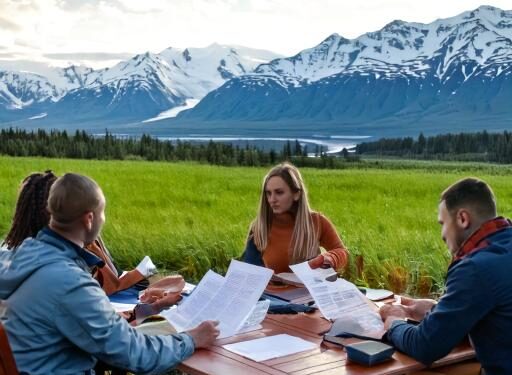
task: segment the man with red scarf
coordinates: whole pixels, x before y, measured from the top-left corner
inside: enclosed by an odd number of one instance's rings
[[[442,227],[442,237],[454,258],[448,269],[446,281],[446,292],[437,303],[432,300],[416,300],[404,298],[400,305],[383,307],[380,312],[387,329],[386,339],[400,350],[427,365],[446,355],[468,335],[475,349],[476,355],[486,375],[512,374],[512,225],[510,221],[497,215],[494,195],[490,187],[483,181],[473,178],[467,178],[455,183],[443,192],[440,199],[438,220]],[[422,322],[418,325],[408,324],[404,318],[411,318]]]

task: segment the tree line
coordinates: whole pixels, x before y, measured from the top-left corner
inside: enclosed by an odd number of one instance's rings
[[[216,165],[233,166],[263,166],[272,165],[287,160],[292,160],[300,166],[307,166],[333,168],[333,162],[325,155],[325,150],[319,146],[312,150],[315,155],[320,157],[321,162],[309,160],[309,149],[298,142],[286,142],[280,151],[271,150],[267,151],[261,148],[247,144],[244,148],[225,143],[211,141],[200,143],[195,142],[162,140],[146,135],[139,137],[119,137],[107,132],[102,136],[93,136],[84,131],[77,130],[74,134],[70,135],[65,131],[54,130],[46,131],[41,129],[31,132],[21,129],[0,129],[0,154],[12,156],[37,156],[55,158],[114,160],[182,161],[194,161]]]
[[[79,129],[70,135],[65,130],[37,131],[10,128],[0,130],[0,154],[12,156],[36,156],[58,158],[112,160],[185,161],[194,161],[216,165],[231,166],[269,166],[284,161],[291,161],[299,167],[326,168],[333,169],[347,167],[347,163],[354,165],[369,163],[359,163],[361,156],[393,157],[411,159],[496,162],[501,163],[512,163],[512,132],[494,133],[482,132],[438,135],[425,137],[422,133],[417,139],[411,137],[399,138],[384,138],[377,141],[357,144],[354,153],[344,149],[337,155],[327,154],[325,148],[315,146],[310,149],[297,141],[287,141],[281,150],[268,150],[252,145],[239,146],[226,143],[209,141],[201,143],[177,140],[161,140],[148,135],[137,137],[120,137],[107,132],[102,136],[95,136]]]
[[[431,159],[462,161],[475,161],[505,163],[512,163],[512,132],[506,131],[499,133],[489,133],[485,131],[474,133],[469,133],[449,134],[430,136],[425,136],[421,132],[417,139],[411,137],[397,138],[385,138],[372,142],[367,142],[361,143],[356,146],[356,155],[369,155],[398,157],[414,159]]]

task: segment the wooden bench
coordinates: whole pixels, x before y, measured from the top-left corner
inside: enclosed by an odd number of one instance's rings
[[[303,375],[376,374],[387,375],[412,373],[425,368],[422,364],[402,353],[396,351],[391,361],[375,366],[367,367],[353,363],[347,360],[346,353],[341,347],[322,345],[322,333],[328,329],[331,323],[321,317],[320,312],[310,314],[284,315],[268,315],[264,321],[262,329],[219,340],[211,348],[198,350],[193,356],[181,364],[178,368],[188,374],[194,375],[203,374],[217,375],[241,374],[245,375],[258,374]],[[305,352],[261,362],[256,362],[225,350],[221,345],[273,335],[286,333],[318,344],[318,348]],[[455,348],[449,355],[434,363],[432,367],[440,367],[474,358],[474,349],[465,341]]]
[[[8,339],[7,335],[4,328],[0,322],[0,375],[19,375],[16,365]]]

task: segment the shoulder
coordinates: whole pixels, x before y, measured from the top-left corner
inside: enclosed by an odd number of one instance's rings
[[[502,279],[507,280],[509,279],[510,269],[512,269],[512,244],[506,247],[496,243],[491,243],[486,248],[479,250],[463,259],[458,266],[465,266],[466,268],[473,267],[479,274],[483,278],[491,280],[493,282],[497,282]]]
[[[72,260],[70,259],[63,259],[61,260],[49,263],[41,267],[36,273],[37,282],[42,286],[48,287],[51,290],[55,290],[57,295],[64,295],[74,290],[87,287],[97,283],[91,276],[90,273],[83,269]]]
[[[311,216],[315,224],[320,226],[321,227],[333,227],[333,225],[331,221],[322,213],[314,211],[314,212],[311,213]]]

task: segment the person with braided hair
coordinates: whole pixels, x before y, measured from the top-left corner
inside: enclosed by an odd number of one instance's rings
[[[186,283],[181,275],[168,276],[152,284],[151,288],[145,289],[150,285],[146,278],[151,274],[138,269],[125,272],[119,268],[100,237],[94,241],[87,245],[86,249],[101,259],[102,263],[92,269],[92,275],[98,281],[105,292],[109,296],[120,291],[134,288],[133,294],[138,294],[138,291],[146,289],[141,297],[141,302],[153,304],[154,310],[158,311],[175,303],[181,298],[180,293]],[[47,209],[47,204],[50,188],[58,178],[50,169],[42,173],[33,173],[23,179],[18,197],[11,227],[2,244],[9,250],[13,250],[20,246],[25,239],[35,237],[39,231],[48,225],[50,220],[50,215]]]
[[[0,251],[0,299],[5,300],[7,308],[0,318],[6,333],[20,374],[44,375],[49,374],[97,374],[94,368],[98,360],[120,371],[142,374],[160,374],[166,372],[191,356],[195,350],[211,346],[219,334],[218,321],[204,321],[194,328],[181,333],[149,336],[142,333],[132,327],[114,311],[106,295],[90,274],[90,267],[101,262],[99,258],[84,250],[84,246],[97,239],[106,220],[105,211],[106,199],[100,187],[94,180],[82,175],[67,173],[52,184],[49,194],[47,207],[50,214],[50,222],[32,238],[28,238],[13,251]]]
[[[44,227],[48,224],[50,218],[46,207],[50,188],[57,178],[50,169],[42,173],[33,173],[26,177],[22,182],[11,227],[2,245],[11,250],[17,248],[27,237],[33,237]]]

